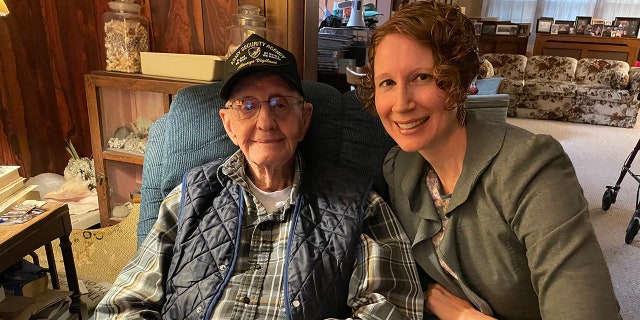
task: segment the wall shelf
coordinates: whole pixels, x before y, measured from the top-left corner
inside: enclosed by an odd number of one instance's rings
[[[536,36],[533,55],[547,55],[566,56],[573,57],[577,59],[586,58],[597,58],[618,60],[627,62],[630,66],[634,66],[640,50],[640,39],[636,38],[590,36],[580,35],[567,35],[563,34],[555,35],[539,33]]]

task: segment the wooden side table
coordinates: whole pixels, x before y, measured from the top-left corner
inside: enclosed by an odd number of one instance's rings
[[[0,271],[4,270],[31,253],[40,247],[45,246],[49,268],[51,275],[53,288],[59,288],[51,241],[59,238],[69,289],[72,293],[71,300],[70,312],[76,314],[83,320],[88,318],[87,307],[81,302],[78,280],[69,235],[72,230],[72,225],[67,204],[47,204],[44,208],[49,210],[24,223],[5,226],[0,226]]]

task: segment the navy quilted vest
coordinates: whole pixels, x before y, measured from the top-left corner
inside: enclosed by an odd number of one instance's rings
[[[288,243],[288,264],[285,268],[285,306],[288,319],[347,318],[353,313],[346,304],[349,283],[353,269],[356,247],[361,231],[363,211],[370,186],[363,178],[355,177],[336,168],[323,166],[307,170],[303,178],[300,195],[292,212],[294,221]],[[174,251],[166,283],[166,301],[162,310],[164,318],[177,319],[208,319],[212,312],[232,274],[237,254],[243,206],[242,189],[228,177],[221,175],[221,182],[216,178],[216,170],[221,162],[214,162],[193,169],[185,175],[183,183],[183,196]]]

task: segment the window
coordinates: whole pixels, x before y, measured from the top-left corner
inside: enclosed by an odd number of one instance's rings
[[[614,20],[616,16],[635,17],[640,17],[640,0],[486,0],[483,2],[482,15],[486,17],[498,17],[499,20],[509,20],[513,22],[529,22],[533,23],[539,17],[545,16],[560,20],[574,20],[576,16],[590,16],[607,20]]]

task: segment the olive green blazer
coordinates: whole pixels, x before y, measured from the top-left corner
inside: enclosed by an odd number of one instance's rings
[[[470,114],[467,126],[467,148],[462,171],[449,203],[449,222],[444,234],[440,249],[446,262],[461,281],[453,281],[439,266],[431,239],[442,227],[425,182],[425,173],[428,163],[417,153],[403,152],[396,147],[388,153],[384,166],[384,175],[389,186],[390,200],[413,245],[412,251],[419,266],[433,279],[458,296],[468,300],[484,313],[502,319],[595,319],[610,320],[619,318],[619,306],[615,297],[608,269],[592,226],[587,203],[571,162],[558,141],[547,135],[535,135],[525,130],[508,124],[488,121]]]

